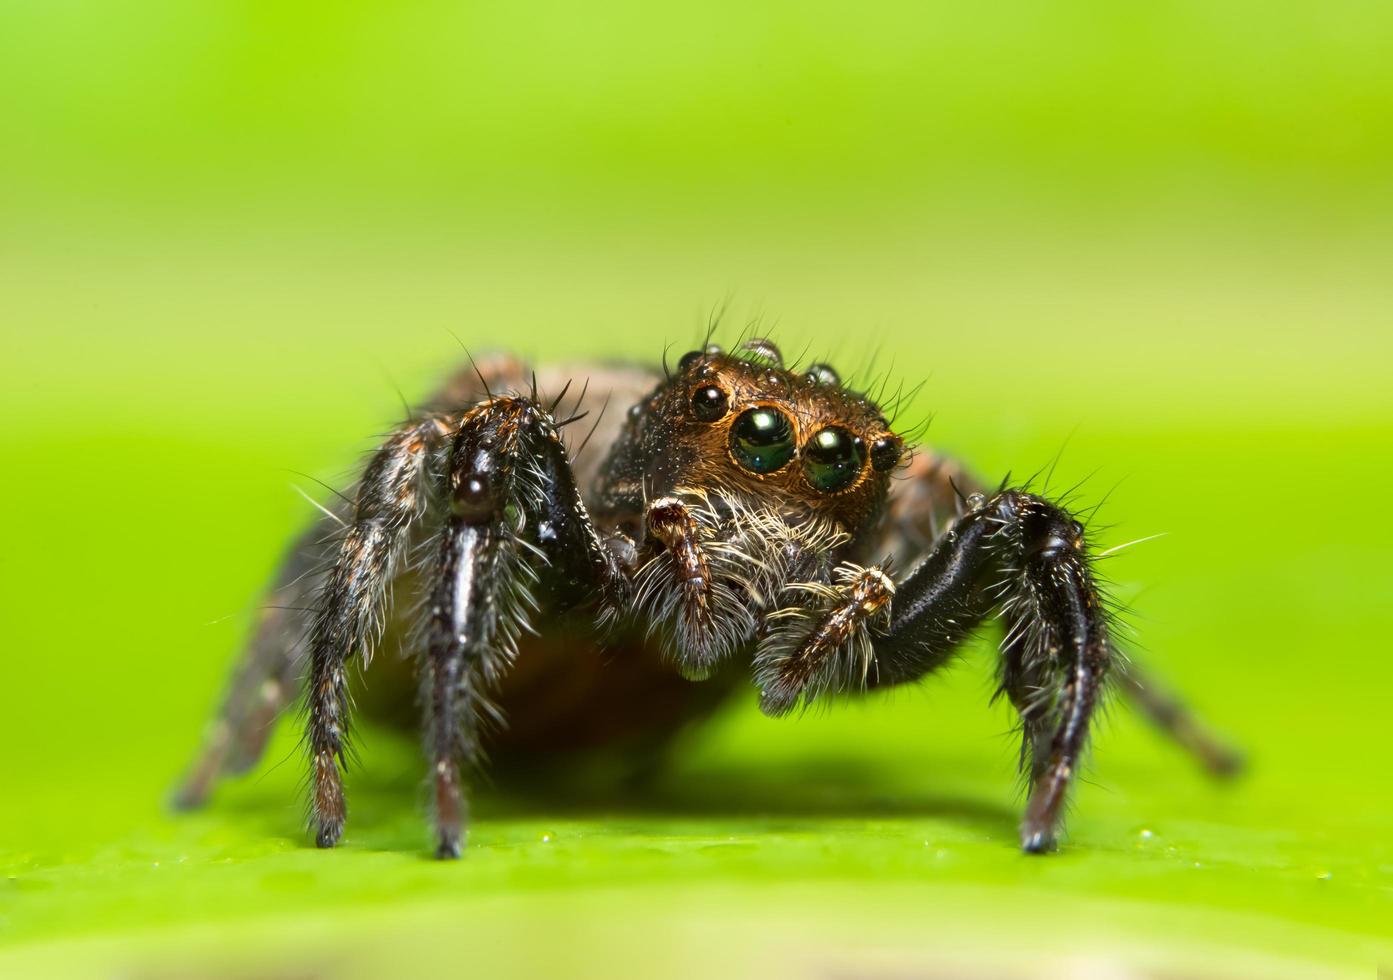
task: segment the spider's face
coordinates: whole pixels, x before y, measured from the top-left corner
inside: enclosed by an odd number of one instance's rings
[[[738,498],[778,512],[819,516],[833,522],[853,537],[879,514],[887,494],[890,475],[905,453],[902,439],[893,433],[878,407],[862,396],[843,388],[834,370],[822,364],[798,372],[786,370],[757,346],[749,360],[710,349],[682,356],[678,369],[647,405],[647,428],[652,435],[647,471],[649,498],[667,493],[705,493]]]
[[[763,617],[793,601],[795,583],[830,583],[838,567],[875,526],[887,500],[891,474],[904,456],[904,445],[873,402],[843,387],[833,369],[818,364],[799,372],[783,368],[776,348],[766,341],[752,341],[740,348],[747,358],[709,348],[684,355],[666,381],[633,408],[604,469],[594,511],[638,543],[633,605],[641,619],[662,627],[671,657],[687,677],[702,677],[757,636]]]

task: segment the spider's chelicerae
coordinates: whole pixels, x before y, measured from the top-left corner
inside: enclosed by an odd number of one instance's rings
[[[986,492],[956,464],[923,448],[911,454],[878,407],[825,364],[787,368],[773,343],[756,339],[728,354],[710,343],[681,357],[675,371],[589,365],[535,371],[505,355],[466,368],[375,452],[352,493],[295,545],[237,671],[206,747],[179,793],[182,804],[201,804],[220,774],[245,770],[260,757],[274,722],[304,676],[313,832],[321,848],[339,843],[347,813],[341,778],[349,730],[348,664],[355,656],[366,666],[387,632],[418,654],[437,856],[456,857],[463,841],[466,803],[462,778],[487,750],[496,765],[526,765],[601,746],[655,749],[741,684],[748,663],[763,712],[777,716],[831,695],[910,683],[944,666],[985,620],[1003,620],[998,684],[1019,714],[1029,795],[1020,829],[1021,848],[1033,854],[1054,849],[1091,721],[1109,679],[1215,772],[1231,772],[1237,761],[1174,702],[1158,694],[1113,652],[1110,609],[1095,579],[1085,527],[1057,503],[1013,485]],[[572,420],[592,412],[589,439],[606,452],[580,453]],[[392,592],[420,597],[392,610]],[[387,700],[410,704],[409,686]],[[569,388],[578,404],[561,412]]]

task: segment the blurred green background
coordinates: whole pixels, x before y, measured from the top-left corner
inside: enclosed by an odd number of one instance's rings
[[[378,975],[410,969],[613,976],[1368,976],[1393,962],[1393,802],[1386,757],[1392,533],[1384,512],[1393,424],[1393,7],[1375,3],[756,4],[130,3],[6,0],[0,7],[0,494],[6,525],[0,548],[0,974]],[[1107,502],[1105,545],[1166,532],[1108,561],[1121,595],[1135,605],[1147,660],[1251,752],[1253,772],[1235,787],[1215,788],[1123,709],[1104,720],[1064,853],[1039,861],[1017,855],[1010,715],[990,707],[990,644],[922,688],[785,723],[759,718],[750,695],[700,733],[652,797],[481,798],[466,860],[446,867],[428,862],[415,748],[408,737],[365,731],[345,848],[320,854],[305,843],[295,732],[283,731],[257,775],[228,786],[205,814],[171,817],[162,798],[193,749],[282,544],[312,513],[290,487],[303,471],[341,485],[374,438],[460,358],[456,340],[548,359],[619,355],[647,360],[697,339],[710,309],[726,299],[786,345],[925,384],[913,410],[935,418],[928,438],[993,476],[1045,466],[1067,442],[1056,481]]]

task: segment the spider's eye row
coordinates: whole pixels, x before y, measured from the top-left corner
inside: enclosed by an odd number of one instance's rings
[[[796,448],[792,423],[784,413],[768,407],[754,407],[743,412],[732,425],[730,433],[730,451],[736,462],[744,468],[758,474],[769,474],[781,469],[794,456]]]
[[[870,455],[873,468],[877,471],[884,472],[894,468],[899,462],[903,454],[903,443],[894,436],[885,435],[877,438],[871,446]]]
[[[863,440],[845,429],[830,425],[815,433],[804,448],[803,455],[804,469],[809,482],[817,489],[826,492],[834,492],[844,489],[853,483],[862,471],[866,457],[866,448]]]
[[[691,407],[694,417],[703,422],[714,422],[725,416],[728,409],[728,397],[725,391],[716,385],[705,385],[695,390],[691,398]]]

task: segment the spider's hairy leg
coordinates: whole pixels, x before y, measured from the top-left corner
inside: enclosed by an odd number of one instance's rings
[[[483,668],[500,626],[495,596],[489,591],[507,557],[501,545],[509,533],[494,519],[492,491],[486,476],[477,473],[457,480],[452,473],[452,516],[444,530],[430,605],[431,612],[423,697],[427,714],[425,749],[432,762],[433,800],[437,836],[436,857],[459,857],[465,802],[460,780],[459,759],[476,759],[479,753],[476,716],[481,698],[480,682],[471,668]],[[470,513],[470,507],[478,507],[480,520]],[[515,609],[510,611],[515,624],[520,613]]]
[[[373,456],[359,483],[354,514],[345,531],[335,562],[324,580],[307,639],[310,673],[307,697],[307,736],[311,766],[312,815],[318,847],[331,847],[340,839],[346,814],[340,767],[344,763],[348,718],[346,661],[356,652],[368,663],[385,618],[389,587],[413,525],[427,507],[426,477],[431,455],[450,430],[447,419],[432,416],[400,428]]]
[[[1002,649],[1002,689],[1020,713],[1024,730],[1024,758],[1032,789],[1021,829],[1021,848],[1036,853],[1053,849],[1067,791],[1076,771],[1110,658],[1107,616],[1091,575],[1081,526],[1059,507],[1021,490],[1003,490],[989,499],[979,494],[970,498],[968,511],[940,537],[926,558],[896,586],[885,628],[859,631],[856,642],[868,644],[873,662],[864,672],[864,687],[883,687],[916,680],[944,665],[994,608],[1000,608],[1010,627]],[[815,603],[816,613],[801,617],[809,625],[794,639],[780,637],[783,672],[764,675],[790,683],[806,678],[801,692],[774,684],[765,688],[766,705],[784,711],[800,697],[809,701],[826,689],[854,686],[841,665],[858,663],[858,658],[842,656],[838,647],[817,641],[852,604],[843,600]]]
[[[920,446],[893,482],[884,530],[878,545],[878,554],[909,554],[919,552],[938,537],[940,530],[962,515],[974,494],[984,493],[984,484],[960,462],[933,449]],[[1113,665],[1116,690],[1164,734],[1171,738],[1213,775],[1224,777],[1236,775],[1243,767],[1242,755],[1217,737],[1185,704],[1154,682],[1134,660],[1118,657]]]
[[[1029,778],[1030,794],[1021,828],[1021,848],[1030,853],[1054,850],[1067,793],[1077,772],[1111,657],[1108,614],[1093,578],[1082,525],[1053,503],[1021,490],[1004,490],[991,498],[973,497],[973,509],[946,535],[939,547],[971,556],[980,567],[972,586],[981,594],[976,603],[999,605],[1008,629],[1002,645],[1001,688],[1020,714],[1023,731],[1022,761]],[[896,611],[898,615],[923,616],[931,604]]]
[[[199,753],[176,790],[172,802],[181,809],[203,806],[220,776],[246,771],[260,759],[279,715],[297,693],[306,663],[306,632],[344,524],[353,517],[354,499],[339,493],[342,503],[330,503],[327,516],[313,523],[295,542],[277,573]],[[522,361],[504,354],[482,354],[460,369],[428,402],[424,413],[443,416],[463,411],[488,395],[489,390],[505,390],[525,384],[530,371]]]
[[[423,701],[427,709],[426,744],[434,785],[436,857],[459,857],[466,809],[460,769],[480,762],[481,726],[497,716],[488,696],[515,657],[517,638],[535,604],[532,584],[546,576],[553,604],[599,596],[621,603],[628,578],[611,551],[597,535],[582,502],[556,423],[548,411],[531,398],[507,397],[485,402],[464,415],[449,454],[447,477],[449,509],[432,578]]]
[[[303,636],[310,604],[322,582],[325,542],[332,539],[337,526],[326,518],[318,522],[296,542],[277,575],[267,604],[262,608],[247,648],[233,675],[220,708],[198,756],[176,792],[173,803],[182,809],[202,806],[220,775],[246,771],[260,759],[281,709],[295,696],[298,679],[304,663]]]

